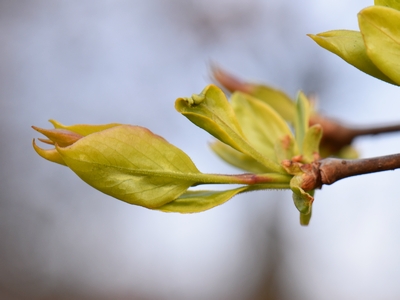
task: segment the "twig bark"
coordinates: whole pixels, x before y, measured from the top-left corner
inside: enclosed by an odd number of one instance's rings
[[[387,126],[380,126],[361,128],[347,126],[343,125],[339,122],[329,118],[316,114],[314,114],[310,120],[310,125],[316,124],[320,124],[323,129],[323,136],[321,142],[321,146],[329,149],[329,153],[335,153],[345,146],[351,145],[352,142],[356,137],[370,135],[375,135],[385,133],[396,132],[400,131],[400,124],[396,124]]]
[[[395,155],[390,155],[371,158],[350,160],[341,159],[333,158],[327,158],[320,161],[319,170],[321,177],[321,183],[329,185],[341,179],[342,179],[354,176],[390,170],[394,170],[400,168],[400,154],[393,154]]]
[[[390,155],[371,158],[350,160],[334,158],[327,158],[320,160],[308,165],[305,165],[301,168],[304,172],[304,182],[302,186],[303,190],[311,190],[319,188],[323,185],[330,185],[342,179],[354,176],[384,171],[393,170],[400,168],[400,154],[393,154],[395,155]]]

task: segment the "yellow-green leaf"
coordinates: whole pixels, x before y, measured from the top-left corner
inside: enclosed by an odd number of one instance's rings
[[[222,159],[228,163],[236,167],[249,172],[256,173],[265,173],[270,170],[264,166],[250,156],[240,152],[234,149],[228,145],[221,142],[217,140],[210,144],[211,149]]]
[[[375,0],[374,3],[376,5],[384,6],[392,8],[398,10],[400,10],[400,1],[398,0]]]
[[[312,215],[312,206],[310,212],[306,214],[300,213],[300,223],[302,226],[306,226],[309,225],[310,220]]]
[[[315,35],[309,34],[310,37],[319,45],[329,51],[337,55],[350,64],[362,71],[372,76],[392,84],[396,84],[393,80],[383,73],[371,60],[367,53],[363,38],[360,32],[348,30],[333,30]]]
[[[278,163],[281,163],[276,156],[275,149],[275,145],[285,137],[293,138],[292,133],[288,125],[282,117],[273,109],[267,104],[256,98],[240,92],[235,92],[231,98],[231,104],[244,134],[249,142],[255,150]]]
[[[308,129],[303,142],[303,148],[302,152],[303,156],[302,161],[305,163],[310,163],[314,161],[319,159],[319,147],[323,132],[322,128],[320,124],[316,124],[314,125]]]
[[[308,193],[303,190],[298,184],[302,182],[301,179],[301,175],[297,175],[295,176],[294,176],[290,183],[291,188],[293,192],[293,197],[294,203],[299,212],[304,214],[308,214],[311,212],[311,208],[314,198]]]
[[[397,84],[400,85],[400,11],[391,8],[380,6],[373,6],[363,9],[358,15],[359,26],[363,36],[367,51],[369,57],[372,61],[380,70]]]
[[[211,134],[218,139],[238,150],[241,148],[237,139],[243,139],[243,134],[234,112],[225,95],[219,88],[214,85],[209,85],[198,95],[194,95],[190,98],[178,98],[175,103],[176,110],[181,113],[191,121]]]
[[[65,162],[63,160],[58,152],[55,148],[51,149],[43,149],[36,145],[35,140],[33,140],[33,147],[35,151],[36,151],[38,155],[45,159],[58,164],[66,166]]]
[[[274,88],[264,85],[242,81],[219,67],[213,66],[212,71],[214,79],[219,82],[222,86],[231,92],[238,91],[252,96],[268,104],[282,116],[286,121],[293,122],[294,119],[295,109],[293,101],[283,92]]]
[[[63,129],[71,131],[77,133],[81,135],[86,136],[90,134],[108,129],[113,127],[122,125],[123,124],[114,123],[98,125],[78,124],[67,126],[62,124],[55,120],[49,120],[53,125],[55,129]]]
[[[307,98],[304,94],[303,92],[299,92],[297,97],[296,108],[295,125],[294,123],[295,131],[295,136],[299,149],[303,149],[303,141],[309,126],[310,110],[310,106],[309,102]]]
[[[219,88],[214,85],[209,85],[204,89],[202,93],[198,95],[194,95],[190,98],[177,98],[175,105],[176,109],[196,125],[207,131],[215,137],[235,149],[252,157],[267,168],[271,172],[284,173],[283,168],[272,159],[260,153],[252,146],[244,135],[234,111],[223,92]]]
[[[283,92],[277,89],[264,85],[259,84],[257,85],[253,85],[251,95],[261,100],[270,106],[283,118],[287,121],[293,123],[295,114],[295,104],[289,96]]]
[[[195,175],[200,173],[187,155],[161,137],[154,134],[146,128],[136,126],[122,125],[89,135],[66,148],[56,147],[65,163],[85,182],[104,193],[129,203],[151,208],[155,208],[165,204],[175,199],[196,182]]]
[[[275,145],[275,154],[277,158],[278,161],[281,162],[284,160],[291,160],[291,159],[299,154],[299,152],[296,141],[295,140],[292,135],[287,135],[278,140],[276,144]]]
[[[251,187],[242,187],[230,190],[220,191],[203,191],[199,190],[195,191],[188,191],[181,195],[177,199],[158,208],[160,210],[166,212],[191,213],[195,213],[204,211],[212,208],[222,204],[226,202],[234,196],[249,189]]]

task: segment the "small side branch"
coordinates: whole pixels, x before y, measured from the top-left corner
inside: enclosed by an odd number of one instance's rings
[[[320,124],[323,129],[323,137],[320,145],[330,150],[331,153],[335,153],[341,149],[346,146],[351,145],[354,139],[361,136],[383,134],[383,133],[400,132],[400,124],[395,124],[387,126],[380,126],[361,128],[353,127],[345,125],[335,120],[315,114],[311,117],[310,121],[310,125],[316,124]]]

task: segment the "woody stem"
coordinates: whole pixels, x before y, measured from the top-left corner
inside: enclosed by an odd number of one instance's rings
[[[390,170],[394,170],[400,168],[400,154],[395,154],[391,155],[383,156],[371,158],[350,160],[333,158],[327,158],[319,161],[319,170],[321,177],[321,184],[325,184],[329,185],[341,179],[346,178],[353,176],[366,174]]]

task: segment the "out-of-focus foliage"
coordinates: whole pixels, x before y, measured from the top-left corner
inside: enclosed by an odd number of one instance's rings
[[[342,30],[335,30],[322,33],[315,35],[310,34],[309,36],[322,47],[337,55],[353,66],[370,75],[392,84],[400,85],[400,1],[391,0],[376,0],[373,6],[368,7],[360,11],[358,15],[358,22],[360,31]]]
[[[245,82],[233,76],[220,68],[214,68],[213,73],[214,79],[221,84],[224,88],[233,93],[241,92],[258,99],[274,109],[283,118],[284,118],[291,127],[296,126],[298,143],[302,144],[299,132],[303,130],[299,125],[299,121],[297,111],[302,107],[296,107],[296,101],[292,100],[286,93],[280,90],[264,84]],[[337,122],[320,115],[314,107],[314,102],[310,100],[307,105],[307,112],[303,113],[308,116],[309,127],[315,124],[320,124],[324,130],[324,134],[318,146],[319,150],[318,152],[321,158],[332,157],[337,157],[349,159],[357,158],[358,154],[354,147],[351,146],[352,139],[343,138],[338,138],[338,129],[346,129]],[[243,162],[249,171],[258,167],[253,165],[251,161],[246,160],[242,156]],[[234,164],[231,160],[227,150],[219,156],[225,155],[224,159]],[[219,154],[219,149],[224,147],[216,143],[211,146]],[[281,148],[275,154],[282,156],[287,150]],[[301,98],[305,96],[300,94]]]

